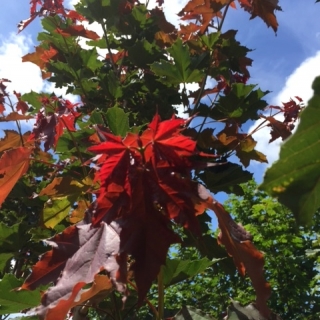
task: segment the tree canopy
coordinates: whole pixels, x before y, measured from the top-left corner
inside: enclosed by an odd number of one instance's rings
[[[279,106],[269,106],[265,99],[268,92],[251,83],[248,69],[251,65],[250,50],[237,40],[235,30],[221,31],[228,12],[236,7],[249,13],[248,18],[260,18],[275,32],[279,26],[274,12],[281,9],[277,0],[191,0],[178,12],[183,23],[178,28],[167,21],[162,9],[163,1],[159,0],[154,8],[136,0],[80,0],[73,10],[65,7],[63,0],[30,0],[30,17],[19,24],[20,33],[34,20],[40,18],[43,30],[38,35],[39,45],[21,59],[39,66],[43,79],[73,95],[74,99],[43,92],[7,92],[6,83],[11,79],[0,79],[0,122],[12,123],[15,129],[5,131],[0,143],[0,276],[0,314],[6,315],[26,310],[35,318],[60,320],[70,317],[70,309],[77,318],[92,309],[104,312],[110,319],[126,319],[136,307],[147,305],[156,319],[165,319],[165,298],[170,300],[175,310],[180,299],[164,292],[167,286],[195,276],[198,286],[221,286],[219,305],[214,307],[209,299],[198,306],[220,318],[228,295],[235,295],[244,306],[235,301],[228,307],[225,319],[241,319],[241,314],[248,318],[265,319],[294,314],[299,319],[298,302],[304,302],[300,312],[307,315],[317,311],[318,294],[310,290],[317,285],[315,263],[317,252],[310,243],[317,238],[318,224],[307,230],[295,226],[291,210],[298,222],[310,224],[319,206],[319,125],[319,77],[314,82],[315,94],[305,111],[300,97]],[[250,184],[246,188],[241,184],[251,180],[252,174],[246,169],[252,161],[267,163],[267,157],[257,148],[251,132],[244,132],[244,125],[260,118],[264,119],[263,125],[271,127],[270,141],[288,139],[282,149],[279,162],[270,168],[261,187],[289,207],[290,211],[262,193],[254,195]],[[240,202],[232,195],[227,210],[211,195],[220,191],[244,197]],[[209,319],[194,308],[184,307],[173,318],[179,320],[191,315],[195,319]],[[210,230],[206,210],[212,210],[217,217],[220,232],[214,236]],[[285,295],[289,282],[297,286],[296,295]],[[21,123],[33,119],[34,123],[32,130],[25,132]],[[156,281],[157,301],[151,301],[148,295]],[[290,138],[300,114],[301,122],[296,133]],[[185,118],[177,117],[177,108],[184,108]],[[236,215],[241,223],[248,224],[248,230],[232,219]],[[235,275],[231,260],[244,280]],[[189,83],[198,83],[198,89],[189,89]],[[267,116],[262,113],[267,107],[272,112]],[[276,114],[283,114],[283,120],[275,119]],[[179,242],[184,249],[173,249]],[[213,291],[207,295],[212,299],[217,292]],[[278,263],[283,263],[282,270],[277,270]],[[93,24],[99,28],[95,31],[90,28]],[[310,250],[306,259],[304,249]]]

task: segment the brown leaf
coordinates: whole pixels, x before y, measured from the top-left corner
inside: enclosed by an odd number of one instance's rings
[[[265,280],[263,272],[264,262],[263,254],[259,251],[256,248],[251,241],[252,237],[242,226],[235,223],[229,213],[225,211],[225,210],[221,204],[214,200],[210,194],[203,186],[199,185],[198,194],[205,202],[208,208],[214,211],[218,219],[220,231],[218,238],[219,243],[225,246],[229,255],[232,256],[239,273],[243,276],[247,273],[251,280],[256,293],[256,304],[261,314],[267,318],[270,314],[270,311],[266,303],[271,293],[270,285]]]
[[[96,32],[90,30],[84,29],[86,28],[82,25],[72,25],[64,29],[57,28],[56,31],[59,34],[66,37],[71,36],[79,36],[87,38],[93,40],[97,40],[100,38]]]
[[[35,117],[27,115],[22,115],[17,112],[12,112],[7,115],[8,116],[0,117],[0,122],[16,121],[21,120],[27,120],[32,119]]]
[[[215,17],[221,17],[220,10],[226,5],[220,1],[224,2],[225,0],[218,1],[204,0],[190,0],[182,10],[178,14],[182,20],[187,20],[200,19],[200,27],[199,32],[202,34],[207,31],[208,28],[211,24],[212,19]]]
[[[51,73],[50,72],[46,72],[45,69],[49,60],[49,56],[51,59],[57,52],[58,51],[53,52],[52,50],[51,53],[51,58],[49,53],[51,49],[47,50],[39,46],[35,47],[36,51],[32,53],[29,53],[22,57],[22,62],[30,62],[36,64],[40,69],[42,73],[42,78],[45,79],[49,77],[50,77]]]
[[[39,196],[47,195],[48,196],[56,196],[54,197],[69,195],[75,193],[77,194],[81,192],[81,191],[85,191],[91,183],[91,181],[88,177],[81,182],[78,181],[69,176],[64,176],[62,177],[55,177],[52,182],[45,187],[45,188],[40,191]]]
[[[30,156],[33,150],[31,148],[23,147],[12,149],[5,151],[0,159],[0,207],[18,180],[27,172],[29,165],[30,160]]]
[[[102,297],[99,299],[101,300],[113,291],[113,286],[110,278],[104,275],[99,275],[99,274],[94,277],[94,281],[90,289],[81,289],[86,284],[82,282],[77,283],[73,289],[71,294],[68,299],[63,299],[59,300],[58,304],[52,308],[49,308],[46,314],[46,320],[64,320],[67,314],[70,309],[85,302],[90,299],[90,300],[98,296]]]
[[[236,153],[239,159],[244,166],[247,167],[249,166],[251,160],[254,160],[263,163],[268,163],[268,161],[265,155],[262,153],[254,149],[248,152],[240,150]]]
[[[26,143],[30,134],[30,132],[26,132],[21,138],[20,134],[16,131],[12,130],[4,130],[5,134],[5,137],[1,139],[0,140],[0,152],[2,152],[9,149],[18,147],[22,146],[22,143]]]
[[[79,200],[77,203],[77,208],[72,211],[70,216],[69,221],[74,224],[77,223],[83,219],[85,215],[86,210],[89,208],[90,204],[88,201],[83,200]]]
[[[277,120],[273,117],[269,116],[269,117],[260,116],[263,118],[264,118],[269,121],[269,125],[272,129],[270,133],[271,134],[271,138],[269,141],[269,143],[279,138],[280,137],[284,140],[288,138],[292,133],[289,126],[286,124],[282,122]]]
[[[272,27],[272,29],[276,32],[278,27],[278,23],[275,14],[274,15],[275,10],[282,10],[280,6],[278,6],[278,0],[238,0],[240,4],[244,9],[250,13],[251,13],[251,19],[252,19],[258,16],[266,23],[268,27]]]

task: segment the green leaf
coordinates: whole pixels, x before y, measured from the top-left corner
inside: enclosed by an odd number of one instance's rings
[[[62,177],[56,178],[39,193],[39,196],[44,196],[46,195],[50,197],[48,201],[45,203],[43,211],[43,221],[44,225],[48,228],[53,228],[60,222],[67,217],[72,207],[79,197],[88,189],[90,184],[91,184],[89,180],[85,180],[81,183],[69,177]]]
[[[12,258],[13,254],[11,253],[0,253],[0,272],[4,269],[9,259]]]
[[[165,286],[167,287],[174,284],[185,280],[189,278],[193,277],[202,272],[210,266],[219,261],[221,259],[208,260],[210,259],[204,258],[203,259],[190,261],[192,260],[167,259],[166,264],[163,269],[163,281]]]
[[[173,319],[176,320],[214,320],[216,319],[212,317],[204,314],[202,311],[189,306],[183,306],[181,310],[178,313]]]
[[[122,138],[126,135],[129,130],[129,119],[127,114],[120,108],[116,106],[115,106],[107,110],[106,117],[107,121],[110,129],[114,135],[120,135]]]
[[[217,41],[219,40],[220,34],[221,33],[217,32],[215,33],[211,33],[207,35],[203,35],[202,34],[201,39],[208,48],[212,48]]]
[[[86,50],[82,49],[80,52],[80,54],[83,64],[83,66],[88,68],[92,71],[94,72],[94,71],[103,66],[103,62],[101,62],[98,58],[98,56],[96,48],[94,48],[90,50]]]
[[[40,291],[30,291],[20,290],[22,291],[13,290],[18,288],[22,285],[23,281],[17,279],[11,274],[5,274],[3,278],[0,282],[0,314],[5,314],[16,313],[22,310],[31,308],[37,306],[40,302]]]
[[[128,56],[131,61],[136,65],[139,67],[144,67],[154,62],[154,61],[159,59],[159,57],[163,56],[157,48],[157,47],[146,40],[142,40],[136,41],[136,43],[132,46],[128,48]]]
[[[280,153],[280,159],[269,168],[266,173],[260,189],[264,190],[274,197],[278,197],[279,201],[288,207],[294,214],[299,223],[308,224],[312,223],[312,216],[320,206],[320,76],[313,83],[314,94],[313,98],[309,101],[307,108],[301,113],[301,121],[296,132],[282,145]]]
[[[103,81],[106,82],[102,84],[108,91],[113,98],[118,99],[116,98],[121,98],[123,93],[122,92],[122,88],[120,83],[118,77],[116,77],[115,73],[111,70],[105,77]]]
[[[73,196],[65,196],[61,197],[56,197],[47,201],[44,207],[43,214],[43,221],[44,225],[48,228],[53,228],[60,222],[67,217],[71,209],[71,208],[77,199],[77,197]]]
[[[204,75],[204,72],[191,66],[193,62],[190,56],[189,47],[183,44],[180,38],[178,38],[171,48],[168,49],[169,52],[174,61],[174,64],[171,62],[163,60],[151,64],[151,68],[154,73],[160,77],[162,82],[167,83],[174,85],[177,85],[181,83],[186,83],[197,82],[201,81]]]
[[[43,97],[43,94],[40,94],[33,91],[30,92],[25,94],[24,93],[21,97],[21,101],[22,100],[30,104],[35,108],[38,110],[41,108],[42,104],[40,100],[40,97]]]
[[[13,257],[15,253],[18,253],[21,248],[30,237],[22,231],[22,224],[18,223],[11,226],[8,226],[3,223],[0,223],[0,271],[4,268],[9,258]]]
[[[248,119],[255,120],[259,118],[258,111],[264,109],[267,105],[266,101],[262,100],[262,96],[263,97],[270,92],[266,91],[264,92],[259,89],[255,90],[256,85],[246,85],[242,83],[234,83],[231,90],[229,94],[220,98],[216,106],[212,110],[209,115],[211,117],[215,119],[231,118],[235,118],[242,123],[245,123]]]
[[[104,125],[104,123],[103,118],[101,112],[95,111],[93,113],[92,111],[91,117],[90,115],[89,122],[91,122],[93,124],[99,124]]]
[[[216,193],[222,191],[229,193],[233,193],[237,195],[243,195],[243,190],[240,185],[240,184],[248,181],[252,179],[252,173],[249,172],[242,169],[242,166],[232,163],[225,164],[221,164],[221,166],[217,166],[209,169],[199,175],[200,179],[206,184],[206,186],[211,192]]]

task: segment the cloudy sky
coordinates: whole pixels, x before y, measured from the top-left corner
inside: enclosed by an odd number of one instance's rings
[[[316,75],[320,75],[320,4],[314,4],[315,0],[279,0],[284,12],[277,12],[279,27],[277,35],[258,18],[249,21],[249,15],[240,9],[230,10],[224,25],[224,30],[233,29],[238,30],[238,39],[243,45],[255,50],[250,53],[250,57],[254,60],[253,66],[250,70],[252,83],[259,84],[262,90],[268,90],[273,91],[267,97],[268,103],[274,105],[281,105],[281,101],[286,102],[292,97],[299,96],[306,101],[312,96],[311,84]],[[37,34],[40,30],[40,23],[38,18],[21,33],[17,35],[17,23],[21,20],[28,18],[29,12],[29,0],[13,0],[3,2],[0,13],[0,78],[6,78],[12,81],[8,88],[22,93],[41,90],[52,91],[53,87],[42,82],[38,68],[30,63],[21,63],[21,57],[27,53],[32,52],[37,44],[36,40]],[[268,144],[269,136],[265,130],[261,130],[254,136],[258,142],[257,149],[267,154],[270,163],[277,159],[280,141],[271,145]],[[174,23],[178,21],[176,13],[180,11],[186,0],[165,0],[165,12],[169,20]],[[262,179],[264,168],[259,164],[252,164],[249,169],[254,170],[258,180]],[[65,0],[66,6],[73,0]],[[257,124],[252,124],[253,129]],[[4,128],[3,122],[0,128]]]

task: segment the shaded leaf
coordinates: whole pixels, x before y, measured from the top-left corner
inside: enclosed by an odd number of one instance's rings
[[[152,71],[158,76],[160,77],[161,81],[171,84],[176,85],[183,83],[200,82],[204,75],[204,72],[192,66],[192,62],[189,50],[187,45],[183,45],[182,41],[178,38],[174,44],[168,50],[174,60],[174,65],[170,62],[163,60],[159,62],[155,62],[150,66]]]
[[[268,117],[260,116],[263,118],[269,121],[269,125],[272,129],[270,133],[271,135],[269,142],[270,143],[274,141],[280,137],[284,140],[288,138],[291,134],[291,130],[290,130],[289,126],[282,122],[277,120],[273,117]]]
[[[26,234],[22,228],[22,224],[18,223],[8,226],[0,221],[0,270],[2,270],[6,264],[8,260],[16,255],[20,251],[22,246],[29,240],[30,236]]]
[[[233,163],[227,163],[227,164],[211,168],[206,170],[202,173],[198,175],[202,181],[206,184],[206,186],[211,192],[216,193],[222,191],[229,193],[233,193],[237,195],[243,195],[243,191],[240,184],[248,181],[252,179],[252,173],[247,171],[243,170],[241,166]]]
[[[310,224],[314,213],[320,206],[320,167],[319,163],[320,155],[320,128],[319,124],[320,114],[320,77],[317,77],[313,84],[314,95],[308,103],[307,107],[301,114],[301,121],[295,133],[282,145],[280,153],[280,159],[267,170],[264,179],[264,181],[260,187],[271,195],[277,197],[281,203],[285,204],[294,214],[299,223]]]
[[[218,237],[218,242],[226,247],[228,254],[233,257],[234,262],[240,274],[243,276],[247,273],[251,280],[256,293],[256,305],[262,315],[268,318],[270,314],[270,311],[266,303],[271,293],[270,285],[265,280],[263,273],[264,261],[263,254],[255,248],[252,242],[252,236],[240,225],[235,223],[229,213],[225,211],[222,205],[213,199],[208,191],[203,186],[199,185],[199,195],[206,203],[209,209],[213,210],[217,216],[220,230],[220,233]]]
[[[266,101],[261,99],[270,92],[266,91],[264,92],[259,89],[255,90],[256,85],[247,85],[243,83],[234,83],[231,87],[231,91],[227,95],[220,97],[220,98],[217,104],[213,109],[210,116],[216,119],[233,118],[240,123],[244,123],[249,120],[256,120],[260,117],[258,113],[259,110],[263,110],[267,105]]]
[[[201,310],[196,309],[190,306],[183,306],[181,310],[171,319],[176,320],[214,320],[216,319],[212,317],[204,314]]]

